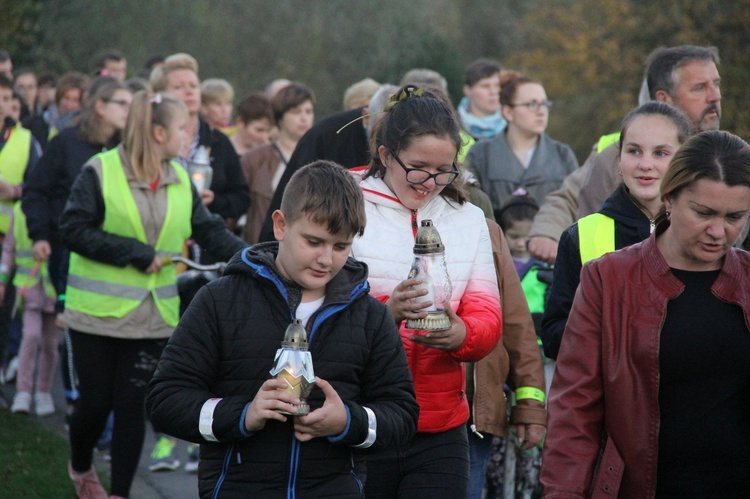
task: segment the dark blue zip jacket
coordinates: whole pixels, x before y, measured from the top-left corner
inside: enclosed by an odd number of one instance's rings
[[[201,443],[199,490],[201,497],[233,498],[361,497],[365,471],[364,460],[367,452],[405,444],[416,432],[418,407],[399,334],[386,307],[368,294],[367,266],[351,258],[327,286],[324,304],[310,319],[307,328],[315,375],[330,382],[349,410],[349,425],[338,438],[317,438],[302,444],[294,438],[292,418],[286,423],[269,421],[263,429],[248,436],[244,429],[245,412],[273,366],[273,359],[301,298],[301,289],[278,274],[274,263],[278,243],[263,243],[237,253],[227,268],[224,277],[208,284],[196,295],[170,339],[149,386],[146,405],[150,417],[156,428],[178,438]],[[207,442],[199,432],[199,414],[204,403],[211,398],[222,398],[214,410],[212,430],[219,442]],[[354,449],[367,438],[368,421],[363,405],[371,409],[377,417],[377,440],[369,449]],[[316,387],[308,400],[313,410],[323,405],[324,395]]]

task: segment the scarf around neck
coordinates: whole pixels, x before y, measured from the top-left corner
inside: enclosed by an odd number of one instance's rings
[[[469,111],[469,101],[468,97],[463,97],[459,104],[457,109],[463,125],[467,132],[473,137],[478,139],[491,138],[499,134],[506,126],[506,121],[502,116],[500,110],[492,115],[483,118],[479,118],[473,115]]]

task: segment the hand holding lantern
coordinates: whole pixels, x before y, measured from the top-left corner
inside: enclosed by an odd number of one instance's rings
[[[452,292],[452,286],[444,257],[445,249],[437,230],[429,219],[422,221],[416,237],[414,249],[414,260],[408,277],[422,280],[421,284],[414,286],[414,289],[426,289],[427,293],[423,298],[433,304],[425,309],[429,314],[423,319],[411,319],[407,321],[406,327],[412,329],[435,331],[448,330],[451,326],[451,322],[445,311],[446,303],[450,303]]]
[[[284,414],[301,416],[310,413],[310,408],[306,400],[313,388],[315,380],[311,354],[308,350],[307,332],[298,318],[287,327],[282,345],[277,351],[275,357],[275,366],[269,373],[277,379],[287,382],[287,387],[284,391],[292,394],[301,400],[296,413],[292,413],[284,411],[278,411]]]

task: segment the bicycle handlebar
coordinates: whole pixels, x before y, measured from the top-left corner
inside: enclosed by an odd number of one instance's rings
[[[192,269],[202,271],[222,271],[226,268],[227,264],[226,262],[218,262],[211,264],[206,265],[200,264],[194,261],[184,257],[180,256],[174,256],[170,257],[167,257],[164,259],[173,264],[182,263]]]

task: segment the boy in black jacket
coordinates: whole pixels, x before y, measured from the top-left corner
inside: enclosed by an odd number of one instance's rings
[[[367,265],[348,257],[354,235],[363,233],[366,220],[362,195],[354,180],[336,163],[318,161],[299,170],[287,186],[280,210],[273,213],[275,242],[258,244],[235,255],[227,268],[224,277],[205,286],[192,301],[166,347],[148,389],[146,404],[149,415],[157,430],[200,444],[199,489],[200,497],[363,497],[365,449],[404,445],[415,434],[418,409],[400,336],[386,307],[368,294]],[[301,400],[283,390],[286,382],[268,378],[287,326],[295,319],[301,319],[306,328],[317,382],[308,400],[312,410],[307,416],[286,416],[278,411],[295,413]]]

